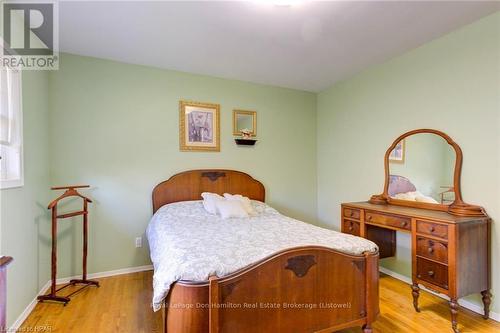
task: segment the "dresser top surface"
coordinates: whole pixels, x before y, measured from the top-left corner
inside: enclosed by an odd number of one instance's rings
[[[373,204],[369,202],[353,202],[351,203],[342,203],[343,206],[346,206],[373,211],[384,213],[403,215],[416,218],[429,219],[447,222],[450,223],[463,223],[481,220],[484,221],[489,219],[486,217],[465,217],[452,215],[446,212],[440,211],[436,211],[427,209],[407,207],[387,204],[385,205]]]

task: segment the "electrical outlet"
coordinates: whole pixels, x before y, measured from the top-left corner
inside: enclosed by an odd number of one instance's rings
[[[136,249],[137,248],[138,248],[142,247],[142,237],[136,237],[135,242]]]

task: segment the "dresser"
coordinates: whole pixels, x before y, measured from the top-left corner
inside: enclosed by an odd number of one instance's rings
[[[485,317],[489,314],[490,295],[489,290],[488,248],[489,230],[489,219],[485,217],[458,217],[445,212],[393,205],[382,205],[366,202],[342,203],[342,232],[362,237],[374,241],[379,247],[380,258],[394,256],[396,249],[396,231],[405,232],[411,234],[412,287],[413,305],[418,313],[419,285],[449,296],[452,319],[452,324],[456,331],[458,308],[457,299],[473,293],[482,293],[484,305]]]
[[[396,252],[396,231],[411,234],[412,295],[415,311],[420,312],[418,304],[420,285],[429,289],[448,296],[450,300],[451,328],[455,333],[459,333],[458,318],[458,299],[471,294],[481,294],[484,307],[484,319],[488,318],[491,299],[490,288],[490,235],[491,221],[483,207],[466,203],[462,198],[461,185],[461,172],[463,161],[462,151],[458,144],[443,132],[433,129],[417,129],[405,133],[396,138],[386,151],[384,159],[385,176],[383,193],[372,196],[369,201],[345,203],[341,205],[341,231],[374,241],[379,247],[380,258],[393,257]]]

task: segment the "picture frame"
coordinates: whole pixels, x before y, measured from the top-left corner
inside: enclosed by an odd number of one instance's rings
[[[179,110],[180,114],[179,121],[179,129],[180,151],[207,151],[220,152],[220,105],[218,104],[181,100],[179,103]]]
[[[389,162],[394,163],[398,163],[403,164],[405,161],[405,141],[403,138],[396,146],[391,152],[389,156]]]

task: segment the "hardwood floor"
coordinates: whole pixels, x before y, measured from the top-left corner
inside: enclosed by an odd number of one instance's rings
[[[119,332],[124,333],[162,333],[161,312],[153,313],[150,305],[152,292],[152,271],[143,272],[98,279],[101,285],[99,288],[89,287],[73,297],[71,301],[65,306],[59,304],[46,302],[37,304],[34,310],[23,324],[19,332],[72,333],[94,333],[98,332],[109,333]],[[68,287],[63,294],[69,294],[72,287]]]
[[[60,304],[48,303],[37,304],[34,310],[23,324],[19,332],[93,333],[97,332],[110,333],[114,332],[127,333],[152,333],[161,332],[161,312],[153,313],[150,306],[152,290],[152,271],[98,279],[101,284],[101,288],[88,288],[76,296],[65,307]],[[448,302],[424,291],[421,292],[420,301],[422,311],[418,314],[413,311],[410,288],[407,284],[388,276],[382,275],[380,281],[380,303],[381,313],[374,325],[374,333],[407,333],[411,332],[426,333],[441,333],[452,332],[450,327]],[[462,333],[475,332],[500,332],[500,323],[491,320],[483,320],[481,316],[465,309],[461,309],[459,316],[459,326]],[[341,331],[343,333],[360,333],[361,329],[350,329]]]

